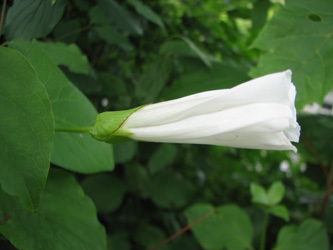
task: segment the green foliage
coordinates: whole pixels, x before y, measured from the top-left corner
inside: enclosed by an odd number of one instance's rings
[[[284,1],[256,0],[176,0],[149,1],[145,0],[71,0],[15,0],[2,2],[5,6],[0,38],[0,249],[75,249],[150,250],[159,245],[159,249],[190,250],[255,250],[273,249],[278,250],[311,249],[328,250],[332,244],[332,192],[333,179],[332,160],[333,120],[331,115],[303,115],[300,108],[315,101],[322,105],[325,96],[332,88],[332,26],[332,0],[288,0]],[[129,111],[112,123],[99,125],[95,136],[105,140],[130,114],[132,109],[148,103],[172,99],[204,91],[233,87],[256,76],[287,69],[293,69],[293,81],[297,88],[298,121],[302,128],[301,142],[297,145],[298,153],[249,150],[203,145],[163,144],[128,141],[113,145],[94,140],[89,134],[98,114],[101,121],[108,114],[123,110]],[[329,101],[324,105],[326,114],[333,110]]]
[[[253,228],[249,216],[237,206],[233,205],[226,205],[216,208],[215,212],[200,223],[199,223],[192,228],[193,232],[200,244],[205,249],[218,249],[239,250],[250,249],[253,235]],[[213,211],[214,207],[209,204],[194,204],[184,212],[190,223],[193,222],[208,213]]]
[[[82,183],[82,186],[86,194],[91,197],[99,213],[110,213],[116,210],[120,206],[125,194],[126,188],[125,184],[115,177],[101,174],[98,175],[90,176],[84,179]]]
[[[50,249],[106,249],[106,244],[105,231],[103,227],[99,222],[96,215],[96,210],[91,200],[83,194],[83,190],[72,175],[61,170],[52,170],[49,175],[43,196],[38,211],[34,213],[29,212],[22,207],[14,196],[10,196],[1,191],[0,195],[1,209],[1,213],[6,215],[8,218],[0,228],[0,232],[13,243],[13,245],[19,249],[35,250]]]
[[[152,174],[154,174],[162,170],[173,163],[174,160],[177,152],[177,147],[171,144],[161,144],[163,145],[159,145],[157,149],[153,152],[149,160],[148,164],[148,168]]]
[[[32,211],[37,210],[39,205],[49,169],[54,133],[54,127],[53,118],[50,101],[44,85],[40,81],[36,72],[27,59],[19,52],[8,48],[0,47],[0,72],[1,76],[0,93],[0,131],[0,157],[1,161],[0,174],[0,181],[3,191],[12,195],[18,196],[20,200],[26,208]]]
[[[113,0],[99,0],[97,1],[99,5],[103,10],[110,22],[115,23],[116,27],[123,31],[132,35],[141,35],[143,34],[143,30],[139,21],[129,12],[115,1]]]
[[[134,7],[137,12],[143,16],[148,20],[154,23],[159,26],[159,27],[164,28],[164,26],[163,22],[157,14],[148,6],[144,4],[140,1],[136,0],[129,0],[129,3]]]
[[[218,89],[221,88],[229,88],[246,81],[250,79],[249,78],[246,73],[230,65],[227,65],[223,63],[217,63],[212,65],[212,69],[207,69],[203,68],[194,72],[186,73],[181,76],[181,78],[175,80],[170,87],[166,89],[162,95],[165,99],[169,99],[180,98],[180,97],[205,91]]]
[[[311,143],[319,156],[326,164],[330,164],[332,160],[333,144],[332,146],[333,136],[333,117],[322,115],[312,116],[314,115],[304,115],[299,118],[303,131],[302,135],[304,139],[303,141],[301,150],[304,150],[305,152],[309,152],[308,144]],[[317,162],[313,155],[307,154],[307,156],[311,162]],[[310,129],[314,127],[318,129]],[[322,139],[325,138],[325,140]]]
[[[253,47],[259,48],[268,51],[265,55],[261,57],[258,65],[250,72],[253,77],[287,69],[292,69],[293,73],[293,80],[297,88],[298,92],[296,101],[298,108],[302,108],[305,104],[315,102],[322,104],[323,99],[333,86],[333,72],[330,70],[333,66],[333,44],[332,27],[333,17],[332,13],[333,9],[333,2],[329,0],[323,0],[316,2],[309,0],[295,0],[286,2],[286,7],[281,9],[266,26],[255,41]]]
[[[88,74],[91,70],[89,63],[86,56],[81,52],[77,45],[73,44],[68,45],[60,42],[58,43],[52,43],[50,42],[46,43],[42,42],[38,42],[38,48],[42,50],[55,64],[60,65],[64,65],[68,67],[70,71],[77,73]]]
[[[6,18],[5,25],[5,33],[8,40],[19,39],[29,40],[35,38],[39,38],[45,36],[51,32],[54,27],[59,21],[64,11],[65,5],[65,1],[61,0],[56,2],[55,4],[51,4],[51,1],[43,0],[16,0],[13,5],[9,10]]]
[[[82,93],[73,85],[72,85],[64,75],[39,47],[39,43],[33,42],[27,42],[18,41],[10,43],[12,47],[20,51],[27,57],[37,73],[39,79],[46,87],[51,103],[56,127],[75,127],[92,125],[96,117],[97,113],[94,107]],[[94,173],[113,169],[112,146],[101,144],[92,139],[89,135],[80,134],[56,133],[53,144],[52,163],[68,169],[82,173]]]
[[[252,182],[250,187],[252,198],[252,202],[257,203],[261,205],[264,205],[264,211],[276,216],[281,218],[287,221],[289,221],[289,215],[288,211],[286,207],[282,205],[278,205],[281,201],[282,200],[285,193],[285,188],[284,186],[281,182],[277,181],[273,183],[272,184],[268,190],[266,192],[265,188],[260,185]]]
[[[193,194],[193,188],[190,183],[179,176],[172,173],[166,174],[160,174],[153,177],[149,186],[150,188],[150,192],[152,201],[158,206],[164,208],[175,209],[180,208],[187,204]]]
[[[281,229],[278,235],[277,245],[273,250],[310,250],[314,249],[323,250],[329,249],[328,238],[322,223],[313,219],[309,219],[304,221],[301,225],[297,226],[293,225],[286,226]]]

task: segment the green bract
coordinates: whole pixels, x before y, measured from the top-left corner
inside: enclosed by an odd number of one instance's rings
[[[90,132],[91,136],[97,140],[102,141],[109,143],[117,143],[132,140],[128,136],[132,134],[129,130],[123,128],[122,126],[125,121],[135,112],[144,106],[140,106],[129,110],[121,111],[117,111],[105,112],[98,115],[94,126]]]

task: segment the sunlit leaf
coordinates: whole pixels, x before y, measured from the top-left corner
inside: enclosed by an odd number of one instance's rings
[[[33,213],[26,211],[18,202],[14,196],[10,196],[0,191],[0,208],[1,214],[5,214],[9,217],[0,227],[0,232],[14,244],[18,249],[33,250],[43,250],[48,249],[52,250],[63,249],[89,249],[93,250],[102,249],[106,249],[106,235],[104,227],[98,222],[96,210],[92,202],[88,197],[84,195],[83,190],[72,175],[61,170],[51,170],[40,205],[39,211]]]
[[[0,140],[0,181],[2,189],[9,194],[18,196],[20,200],[27,209],[32,210],[37,210],[44,187],[49,169],[54,133],[54,122],[49,97],[44,85],[39,79],[35,70],[27,59],[20,53],[14,50],[4,47],[0,47]]]
[[[72,84],[68,80],[60,70],[46,55],[38,46],[37,42],[29,42],[17,41],[10,44],[12,47],[22,52],[29,60],[34,67],[41,82],[45,84],[46,89],[49,95],[55,119],[55,127],[85,127],[93,125],[98,112],[86,97]],[[114,166],[112,146],[110,145],[98,142],[86,134],[57,132],[54,139],[54,143],[51,161],[55,164],[64,168],[83,173],[93,173],[112,170]]]
[[[329,0],[314,1],[310,0],[295,0],[286,2],[286,6],[281,9],[265,27],[252,46],[267,51],[261,58],[258,65],[251,72],[252,77],[257,77],[269,73],[292,69],[293,73],[293,80],[297,89],[297,94],[296,103],[298,108],[302,108],[306,104],[314,102],[322,103],[325,96],[333,87],[333,47],[333,35],[332,31],[333,15],[333,2]]]

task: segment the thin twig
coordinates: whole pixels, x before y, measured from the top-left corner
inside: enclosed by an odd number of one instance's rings
[[[56,40],[59,41],[74,34],[79,33],[83,31],[87,30],[93,25],[89,24],[85,26],[80,28],[67,33],[61,36]]]
[[[213,214],[216,210],[216,208],[214,208],[214,209],[210,211],[204,215],[188,225],[170,237],[166,239],[162,242],[157,245],[151,249],[149,250],[156,250],[158,249],[167,243],[185,232],[209,216]]]
[[[327,181],[328,175],[327,169],[325,165],[314,148],[310,142],[303,133],[302,135],[301,133],[301,137],[304,142],[306,146],[315,158],[320,166],[326,178]]]
[[[1,36],[2,28],[3,24],[4,14],[5,14],[6,2],[8,0],[4,0],[2,7],[1,15],[0,20],[0,38]]]
[[[330,193],[333,191],[333,161],[332,159],[331,166],[331,167],[327,182],[327,189],[326,194],[327,194],[324,199],[322,203],[322,207],[320,215],[320,219],[324,219],[326,211],[326,210],[328,203]]]
[[[317,209],[320,204],[328,197],[329,197],[330,194],[333,190],[333,186],[330,186],[326,191],[324,195],[317,201],[315,205],[310,212],[308,216],[308,217],[312,217],[312,215]]]

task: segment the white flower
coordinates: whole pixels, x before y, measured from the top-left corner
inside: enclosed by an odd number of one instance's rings
[[[231,89],[208,91],[169,101],[147,105],[141,108],[133,110],[112,133],[106,133],[106,124],[103,128],[104,136],[125,136],[135,140],[155,142],[180,143],[203,144],[259,149],[288,150],[298,151],[289,141],[299,142],[300,128],[296,120],[296,110],[294,105],[296,93],[295,87],[291,81],[291,70],[287,71],[271,74],[241,84]],[[98,133],[92,133],[95,138]]]

